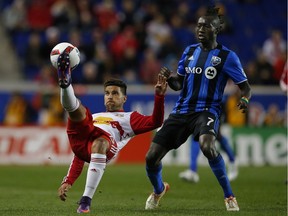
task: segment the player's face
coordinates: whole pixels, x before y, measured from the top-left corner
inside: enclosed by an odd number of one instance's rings
[[[203,44],[206,44],[214,41],[216,38],[217,33],[215,25],[216,24],[214,19],[211,17],[207,17],[203,16],[205,17],[200,17],[197,24],[196,31],[198,41]]]
[[[123,94],[120,87],[116,86],[107,86],[105,89],[104,99],[104,103],[107,111],[116,111],[123,110],[123,106],[126,101],[127,97],[127,96]]]

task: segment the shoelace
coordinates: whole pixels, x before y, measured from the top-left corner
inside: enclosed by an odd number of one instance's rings
[[[228,202],[227,202],[229,206],[229,207],[234,208],[235,206],[235,204],[233,198],[229,198]]]

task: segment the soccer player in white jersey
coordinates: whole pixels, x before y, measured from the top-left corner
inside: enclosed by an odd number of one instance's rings
[[[59,57],[58,62],[58,75],[60,90],[60,98],[62,106],[68,113],[68,119],[67,132],[69,140],[74,156],[69,168],[67,174],[64,178],[62,183],[58,190],[58,194],[61,200],[65,201],[67,197],[67,193],[73,184],[80,175],[85,162],[89,163],[86,180],[85,188],[77,210],[78,213],[86,213],[90,212],[91,201],[102,177],[107,163],[116,156],[119,151],[124,147],[133,136],[153,130],[161,126],[164,118],[164,96],[166,92],[167,86],[166,78],[162,76],[158,76],[158,80],[155,86],[155,96],[154,109],[151,116],[145,116],[135,111],[131,112],[124,112],[123,106],[127,99],[126,91],[127,87],[125,83],[120,80],[114,79],[109,80],[104,83],[104,103],[106,108],[106,112],[97,113],[92,115],[87,107],[82,105],[75,95],[71,83],[71,70],[68,52],[64,51]]]

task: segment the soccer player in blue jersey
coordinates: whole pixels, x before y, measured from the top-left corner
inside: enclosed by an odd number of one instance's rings
[[[199,141],[201,150],[208,160],[210,166],[222,189],[224,194],[224,201],[227,211],[239,211],[239,207],[227,176],[224,160],[215,147],[215,141],[219,127],[219,118],[221,114],[221,103],[225,86],[229,77],[238,86],[241,92],[241,96],[239,99],[238,107],[242,112],[246,112],[251,94],[250,86],[237,55],[231,50],[217,42],[217,36],[221,29],[222,25],[221,17],[218,14],[218,8],[208,8],[206,14],[198,19],[196,30],[196,35],[199,43],[188,46],[185,50],[178,64],[178,69],[175,75],[167,68],[162,68],[160,74],[167,78],[168,84],[175,91],[181,90],[179,97],[174,108],[169,116],[165,121],[162,128],[157,132],[147,153],[146,158],[146,169],[147,175],[154,189],[153,193],[147,199],[145,208],[146,210],[158,208],[160,199],[165,195],[169,188],[169,184],[162,181],[162,166],[161,159],[172,149],[176,149],[184,143],[191,134],[197,142]]]

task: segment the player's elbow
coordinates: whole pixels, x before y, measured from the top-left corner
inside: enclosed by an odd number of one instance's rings
[[[158,120],[157,118],[156,125],[157,128],[162,126],[164,119],[164,114],[162,115],[161,116]]]
[[[159,122],[155,125],[157,129],[158,128],[161,127],[163,122],[162,120],[161,122]]]
[[[168,81],[168,83],[169,87],[175,91],[178,91],[182,89],[183,85],[183,81],[178,78],[174,77],[172,79],[171,77]]]

